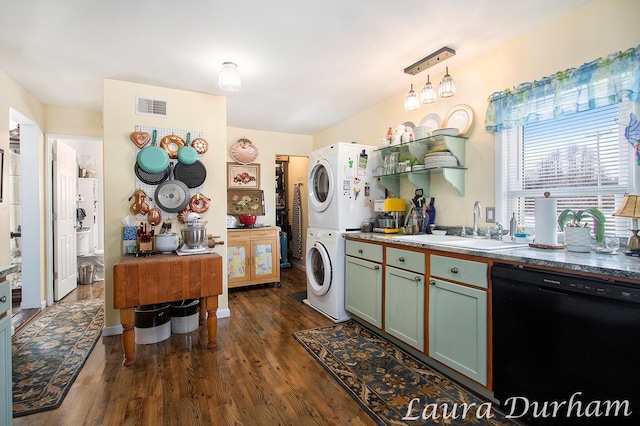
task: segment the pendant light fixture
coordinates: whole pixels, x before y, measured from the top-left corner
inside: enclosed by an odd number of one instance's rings
[[[450,97],[454,95],[456,91],[455,83],[453,79],[449,74],[447,65],[445,75],[442,79],[439,86],[439,93],[441,97],[445,98]]]
[[[436,98],[436,94],[435,90],[430,82],[429,78],[429,74],[427,77],[427,81],[421,92],[421,102],[427,104],[432,103],[434,102]]]
[[[419,108],[420,102],[416,93],[413,89],[413,84],[412,82],[410,90],[406,96],[405,99],[405,109],[409,111],[415,110]]]
[[[236,64],[232,62],[225,62],[222,64],[222,68],[218,75],[218,86],[223,90],[233,92],[240,90],[241,86],[241,77]]]
[[[444,47],[404,69],[404,73],[414,75],[431,67],[445,61],[456,54],[455,50],[448,47]],[[436,91],[432,84],[428,74],[426,83],[421,91],[419,101],[412,87],[405,99],[405,109],[410,110],[414,110],[418,108],[420,102],[427,104],[435,102],[436,96]],[[453,78],[449,75],[447,66],[445,75],[439,85],[439,93],[441,97],[449,97],[455,95],[455,84]]]

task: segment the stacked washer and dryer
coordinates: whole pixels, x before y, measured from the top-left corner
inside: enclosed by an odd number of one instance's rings
[[[359,230],[363,222],[369,221],[373,213],[373,203],[375,199],[384,198],[384,190],[372,172],[379,166],[379,159],[372,146],[341,142],[311,152],[309,156],[308,177],[309,199],[309,216],[306,245],[307,298],[303,301],[337,323],[351,318],[345,310],[345,236],[347,232]]]

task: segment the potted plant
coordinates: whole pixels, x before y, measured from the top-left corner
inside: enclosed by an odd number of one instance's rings
[[[588,208],[587,209],[579,210],[566,209],[559,214],[558,221],[561,230],[565,232],[565,242],[568,251],[589,252],[591,243],[591,230],[587,223],[582,223],[583,219],[592,218],[594,225],[595,238],[597,243],[601,243],[604,238],[606,217],[598,208]]]

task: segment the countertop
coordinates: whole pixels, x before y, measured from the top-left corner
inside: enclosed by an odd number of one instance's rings
[[[0,265],[0,278],[5,277],[10,274],[18,271],[18,266],[20,265],[14,264],[12,265]]]
[[[227,231],[231,230],[234,231],[255,230],[279,228],[277,226],[269,225],[261,225],[263,226],[245,227],[227,228]]]
[[[640,281],[640,257],[625,256],[623,250],[615,255],[592,252],[588,253],[581,253],[569,252],[563,249],[554,250],[525,247],[492,251],[485,251],[453,247],[445,247],[438,245],[399,240],[394,238],[395,235],[372,233],[348,233],[347,238],[354,238],[404,246],[422,248],[469,255],[507,261],[561,269],[569,271],[575,271],[609,277],[613,279],[618,278],[625,280]]]

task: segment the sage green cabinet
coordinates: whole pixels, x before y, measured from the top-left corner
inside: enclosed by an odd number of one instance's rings
[[[424,351],[424,321],[425,295],[424,274],[416,272],[402,270],[388,265],[385,270],[385,332],[421,351]]]
[[[438,361],[483,385],[487,385],[487,294],[485,290],[430,277],[429,286],[429,356]],[[486,279],[481,276],[481,281]]]
[[[346,241],[346,254],[354,254],[368,257],[363,258],[347,255],[345,261],[345,309],[350,313],[382,330],[383,267],[381,263],[382,259],[382,246],[351,241]]]
[[[13,416],[12,383],[12,367],[11,318],[11,292],[9,282],[5,281],[5,277],[0,277],[0,315],[5,315],[0,318],[0,425],[11,425]]]

